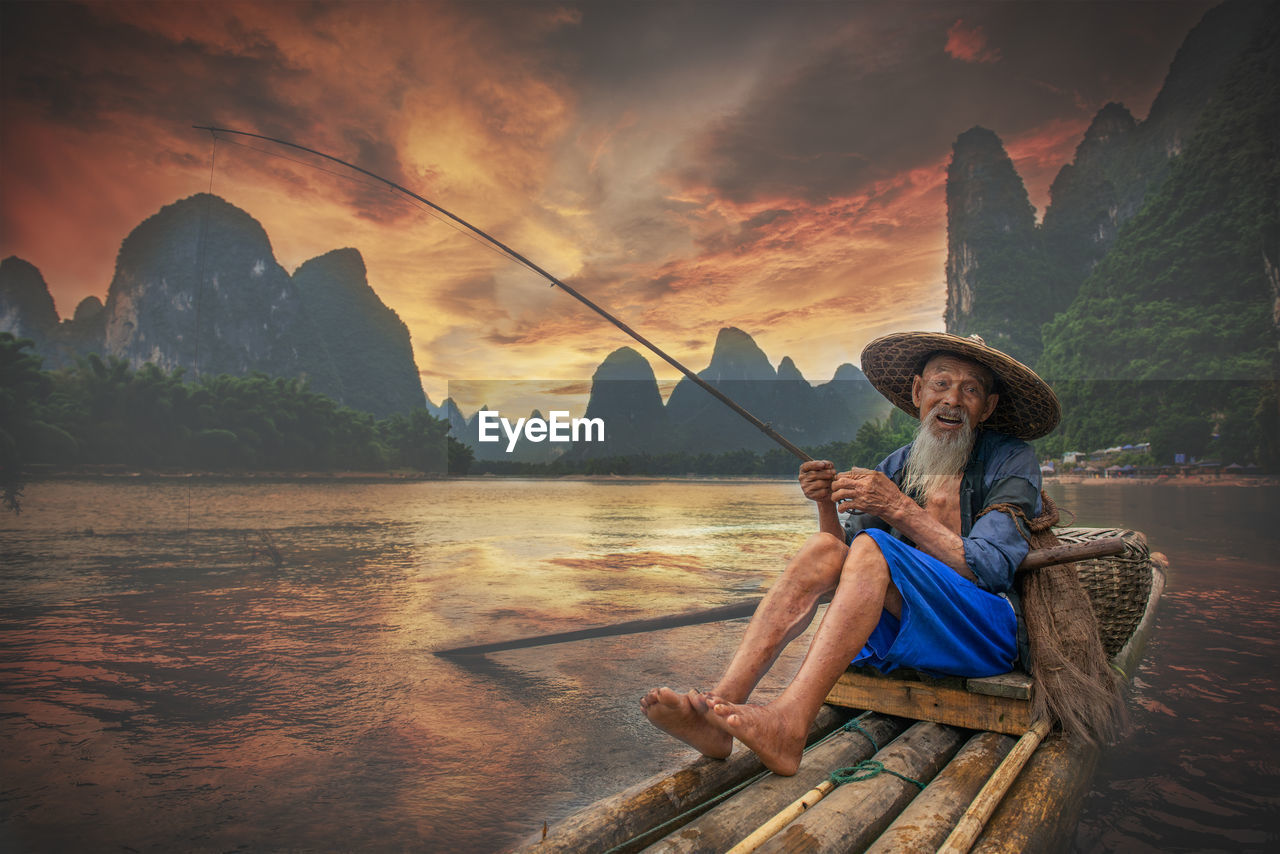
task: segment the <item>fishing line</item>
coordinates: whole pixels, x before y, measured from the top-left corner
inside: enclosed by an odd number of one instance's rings
[[[196,290],[193,372],[194,379],[198,382],[200,377],[200,351],[201,311],[207,260],[207,236],[216,167],[217,138],[213,137],[211,144],[211,159],[208,193],[202,212],[200,229],[197,244],[198,278]],[[186,495],[186,535],[189,554],[191,545],[192,485],[188,477]],[[190,470],[191,441],[187,441],[184,448],[187,465],[184,467]]]
[[[284,154],[223,137],[219,137],[217,133],[210,133],[215,140],[221,139],[228,144],[233,145],[271,157],[277,158],[328,174],[332,176],[373,189],[379,189],[376,184],[362,179],[356,176],[341,173],[337,171]]]
[[[225,142],[269,157],[273,157],[330,175],[368,189],[386,193],[400,203],[424,213],[490,252],[505,260],[520,263],[519,259],[498,248],[447,218],[442,216],[435,210],[418,202],[417,200],[398,193],[394,186],[382,187],[370,181],[297,158],[224,137],[219,137],[217,131],[210,131],[212,136]]]

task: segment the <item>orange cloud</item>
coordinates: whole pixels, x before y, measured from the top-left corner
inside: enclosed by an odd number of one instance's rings
[[[1025,184],[1032,204],[1041,218],[1049,203],[1049,188],[1063,166],[1073,160],[1075,151],[1089,125],[1089,120],[1082,116],[1052,121],[1006,141],[1006,150]]]
[[[995,63],[1001,59],[1000,50],[988,48],[987,37],[981,25],[966,25],[963,19],[957,19],[948,30],[945,53],[955,59],[971,63]]]

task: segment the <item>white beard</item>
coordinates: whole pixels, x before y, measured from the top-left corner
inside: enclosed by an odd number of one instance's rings
[[[960,408],[945,412],[945,407],[939,406],[921,418],[902,476],[901,490],[923,507],[931,489],[942,480],[953,477],[963,472],[971,454],[975,438],[975,430],[967,412]],[[939,411],[951,418],[962,417],[964,422],[958,431],[939,433],[930,428]]]

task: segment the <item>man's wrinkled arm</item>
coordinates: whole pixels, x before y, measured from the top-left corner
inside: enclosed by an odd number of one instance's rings
[[[853,537],[865,530],[877,529],[888,531],[891,527],[889,522],[872,512],[864,510],[854,510],[848,514],[843,522],[836,518],[838,530],[834,532],[848,544],[852,541]],[[896,467],[900,468],[904,449],[898,449],[877,464],[871,471],[884,475],[886,480],[890,480],[890,472]],[[833,508],[838,511],[837,502],[833,502]]]
[[[1024,444],[999,462],[994,473],[995,481],[986,495],[985,508],[1004,505],[1017,509],[1018,513],[991,510],[977,519],[966,538],[956,534],[905,496],[891,503],[891,513],[882,514],[895,527],[911,539],[920,550],[938,559],[981,587],[992,592],[1003,592],[1012,588],[1014,573],[1030,549],[1026,536],[1025,520],[1033,518],[1038,505],[1040,482],[1038,462],[1030,446]]]
[[[983,516],[975,523],[968,537],[960,536],[913,503],[911,507],[904,507],[901,518],[893,524],[913,541],[918,549],[938,559],[966,578],[991,592],[1003,592],[1012,588],[1014,572],[1029,550],[1029,544],[1020,532],[1014,518],[1005,512],[993,511]]]
[[[819,531],[826,533],[846,541],[847,536],[839,518],[835,503],[829,499],[818,502]]]
[[[839,520],[835,504],[831,497],[831,483],[835,473],[835,466],[828,460],[809,460],[801,464],[798,478],[802,491],[807,498],[815,502],[818,513],[819,531],[844,540],[845,535]]]
[[[959,535],[929,514],[913,500],[903,493],[893,481],[880,471],[854,469],[837,477],[833,484],[833,494],[838,506],[873,514],[912,540],[918,549],[940,560],[960,574],[973,580],[972,574],[965,562],[963,543]]]

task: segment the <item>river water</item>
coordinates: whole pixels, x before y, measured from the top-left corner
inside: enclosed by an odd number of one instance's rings
[[[710,685],[741,633],[741,621],[500,653],[466,666],[430,654],[435,649],[725,604],[758,593],[812,528],[812,511],[792,483],[766,480],[510,480],[485,478],[436,482],[294,482],[49,481],[29,487],[22,515],[0,517],[0,851],[499,850],[593,800],[684,759],[688,752],[648,727],[636,703],[646,687]],[[1075,840],[1079,851],[1270,851],[1280,842],[1280,700],[1276,665],[1280,636],[1277,489],[1080,484],[1050,487],[1081,525],[1137,527],[1172,561],[1158,626],[1131,693],[1133,734],[1104,755]],[[803,640],[785,655],[760,691],[767,698],[795,671]]]

